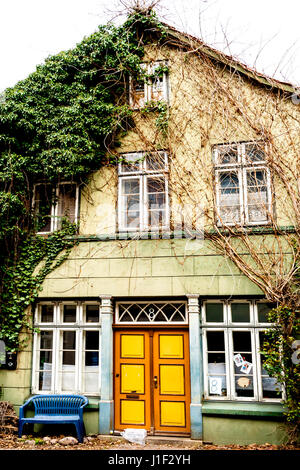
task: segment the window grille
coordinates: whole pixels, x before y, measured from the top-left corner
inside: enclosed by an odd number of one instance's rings
[[[177,324],[187,324],[187,311],[185,302],[143,302],[137,303],[125,302],[117,303],[116,314],[116,323],[130,323],[147,324],[151,323],[162,324],[168,323]]]

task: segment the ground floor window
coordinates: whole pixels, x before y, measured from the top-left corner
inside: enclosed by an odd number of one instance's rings
[[[33,389],[34,393],[83,393],[89,395],[100,395],[100,324],[99,303],[94,303],[69,302],[67,303],[59,302],[47,303],[38,303],[35,314],[35,325],[38,330],[34,336],[34,356]]]
[[[280,386],[275,379],[269,376],[264,366],[263,357],[260,352],[263,344],[265,332],[268,326],[267,312],[274,306],[265,302],[239,301],[230,302],[216,301],[203,302],[203,335],[205,399],[223,399],[234,400],[277,401],[281,399],[281,391]]]

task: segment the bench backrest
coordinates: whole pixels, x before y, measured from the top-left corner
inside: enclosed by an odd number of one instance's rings
[[[86,405],[88,402],[87,398],[79,395],[39,395],[31,398],[30,401],[33,402],[35,409],[35,414],[44,415],[71,415],[79,413],[79,409]]]

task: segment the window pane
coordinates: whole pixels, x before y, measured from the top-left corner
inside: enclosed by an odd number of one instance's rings
[[[49,184],[40,184],[35,187],[35,209],[37,224],[37,232],[47,232],[51,231],[51,210],[53,198],[53,187]]]
[[[258,316],[258,321],[261,323],[269,323],[268,314],[273,308],[276,308],[276,304],[274,303],[259,303],[257,304]]]
[[[139,77],[132,77],[130,87],[130,93],[131,105],[135,108],[143,107],[145,105],[146,99],[146,85],[143,77],[141,76]],[[142,63],[141,69],[145,68]]]
[[[233,344],[234,354],[233,354],[235,382],[235,395],[238,397],[254,397],[253,376],[253,365],[251,341],[251,333],[246,331],[232,331],[233,339]]]
[[[258,170],[256,171],[247,171],[247,193],[248,215],[250,222],[267,221],[268,219],[267,210],[268,212],[268,203],[267,180],[267,176],[265,170]]]
[[[97,331],[86,331],[86,349],[89,350],[99,349],[99,332]]]
[[[206,310],[206,321],[209,322],[222,322],[224,321],[223,316],[223,304],[221,303],[207,303],[205,308]]]
[[[210,331],[208,332],[207,333],[207,347],[208,351],[224,351],[225,349],[224,336],[224,332],[222,331]]]
[[[164,152],[154,152],[150,154],[147,154],[145,158],[146,164],[146,170],[149,171],[160,171],[164,170],[166,165],[165,162],[165,156]]]
[[[41,322],[44,323],[52,323],[53,321],[53,316],[54,306],[52,305],[42,305],[41,308]]]
[[[75,372],[76,356],[75,352],[76,346],[76,331],[63,331],[63,344],[61,376],[61,385],[62,391],[74,391],[75,385]]]
[[[164,82],[164,74],[162,73],[158,73],[151,81],[151,99],[154,100],[160,100],[164,99],[164,92],[163,88]],[[156,70],[163,64],[153,64],[151,68],[152,68],[151,73],[155,74]]]
[[[125,227],[132,228],[138,228],[140,224],[140,178],[134,179],[121,179],[121,205],[122,219]]]
[[[38,389],[42,391],[47,391],[51,390],[52,366],[52,357],[53,335],[53,331],[41,331],[40,336],[40,343],[39,364],[38,385]]]
[[[250,305],[247,303],[231,303],[231,308],[232,322],[241,323],[250,322]]]
[[[61,379],[61,387],[62,391],[70,391],[74,392],[75,386],[75,366],[73,365],[67,365],[67,364],[62,366]]]
[[[275,378],[269,376],[268,372],[267,371],[264,367],[264,355],[260,353],[261,365],[261,376],[262,386],[263,398],[280,398],[282,393],[281,391],[282,389],[281,384],[278,384]],[[259,332],[259,341],[260,349],[262,349],[265,337],[265,333],[263,332]]]
[[[208,354],[207,352],[208,370],[208,390],[209,396],[221,396],[227,395],[226,372],[225,346],[224,335],[224,331],[207,331],[207,346]],[[218,352],[210,352],[208,351],[220,351]]]
[[[155,227],[167,224],[166,223],[166,214],[165,210],[166,206],[165,183],[165,179],[160,177],[158,178],[147,178],[147,205],[149,210],[148,215],[148,226]]]
[[[218,163],[221,165],[232,164],[236,164],[238,161],[238,155],[237,146],[226,146],[222,147],[218,147]]]
[[[52,331],[41,331],[40,336],[40,349],[52,349],[53,339],[53,335]]]
[[[63,308],[63,322],[66,323],[75,323],[76,321],[76,305],[64,305]]]
[[[141,170],[142,153],[133,153],[132,154],[128,154],[120,156],[126,161],[121,163],[121,172],[124,173],[137,172]]]
[[[75,349],[76,347],[76,332],[74,331],[64,331],[63,334],[63,349]]]
[[[63,362],[64,366],[66,364],[71,365],[75,365],[75,351],[63,351]]]
[[[45,363],[44,366],[44,371],[40,372],[39,373],[39,380],[38,389],[41,391],[50,391],[51,389],[51,377],[52,379],[51,365],[49,365],[49,370],[47,370],[47,367]]]
[[[219,176],[220,180],[219,197],[219,211],[220,217],[223,222],[227,222],[232,223],[240,221],[240,196],[239,181],[238,174],[234,172],[222,172]]]
[[[247,144],[245,145],[246,153],[246,161],[257,163],[262,162],[265,160],[265,155],[262,149],[260,149],[258,145],[254,144]]]
[[[233,331],[232,336],[233,334],[233,342],[234,352],[251,352],[252,348],[251,347],[251,333],[248,331]]]
[[[86,331],[85,338],[85,356],[84,383],[84,388],[85,392],[93,393],[99,393],[99,331]]]
[[[86,322],[88,323],[92,323],[99,322],[99,305],[86,305],[85,309],[86,315]]]
[[[44,369],[44,365],[46,364],[50,366],[52,363],[52,351],[40,351],[40,366],[39,366],[41,370]]]
[[[133,179],[122,180],[123,186],[123,194],[126,196],[139,195],[140,189],[140,181],[137,177],[137,179],[131,178]]]

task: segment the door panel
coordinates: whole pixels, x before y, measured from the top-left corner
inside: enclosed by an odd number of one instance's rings
[[[164,359],[174,358],[183,359],[183,336],[178,334],[174,335],[169,335],[163,334],[159,336],[159,358]]]
[[[123,358],[137,358],[141,359],[144,358],[145,337],[144,334],[140,335],[136,334],[121,334],[120,357]]]
[[[126,400],[121,400],[121,425],[138,425],[140,426],[145,424],[145,401],[141,400],[140,401]]]
[[[128,427],[142,427],[150,431],[151,419],[150,386],[150,350],[149,331],[131,331],[115,332],[115,339],[114,352],[115,356],[114,377],[115,411],[115,429],[124,429]]]
[[[160,404],[160,411],[161,415],[160,420],[160,425],[163,426],[172,427],[176,426],[181,428],[186,426],[185,410],[186,410],[185,402],[181,402],[161,401]]]
[[[121,393],[133,393],[144,394],[144,364],[122,364],[120,369],[121,385]]]
[[[154,395],[153,395],[155,431],[175,433],[186,433],[190,432],[190,417],[189,413],[190,395],[189,353],[188,331],[155,331],[153,337],[153,374],[156,379],[154,383]]]
[[[188,330],[152,330],[141,330],[115,331],[115,355],[114,378],[115,404],[115,429],[120,430],[130,427],[144,428],[153,433],[186,434],[190,432],[190,418],[189,414],[190,394],[189,356]]]
[[[185,391],[184,376],[184,365],[175,365],[160,365],[159,370],[160,395],[184,395]]]

